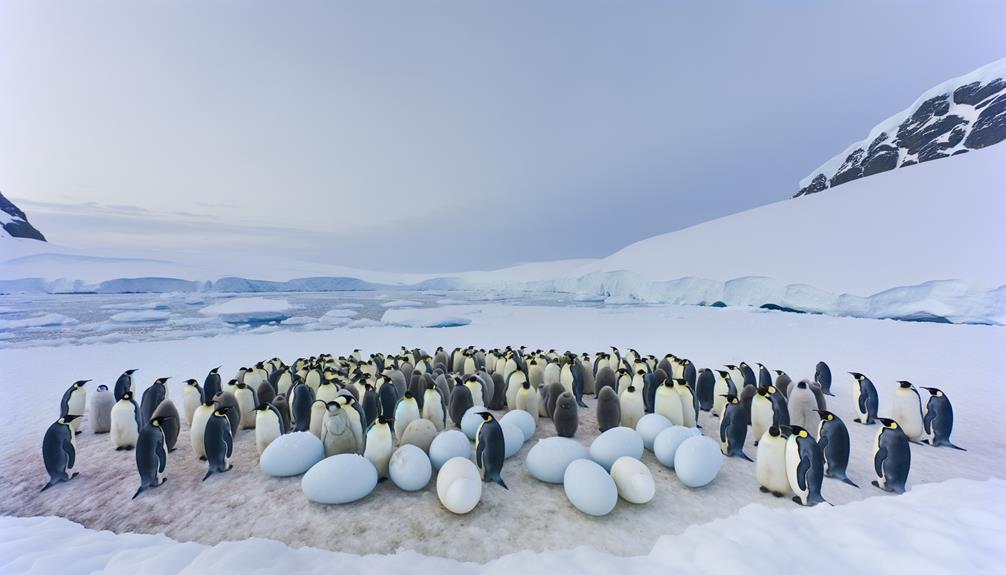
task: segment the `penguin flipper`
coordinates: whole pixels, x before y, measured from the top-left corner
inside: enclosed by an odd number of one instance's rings
[[[945,445],[954,449],[966,452],[968,450],[967,449],[954,445],[956,444],[950,443],[949,441],[945,443]]]
[[[70,440],[65,440],[63,449],[66,454],[68,458],[68,463],[67,467],[73,468],[75,463],[75,448],[73,444]]]
[[[887,449],[881,446],[876,453],[874,459],[874,464],[876,475],[879,477],[883,477],[883,464],[887,457]]]

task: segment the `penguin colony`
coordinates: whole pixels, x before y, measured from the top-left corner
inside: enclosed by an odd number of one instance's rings
[[[140,483],[133,497],[164,484],[168,455],[175,449],[184,416],[193,453],[208,465],[204,479],[229,471],[235,435],[246,429],[253,433],[259,455],[275,438],[292,431],[309,431],[322,440],[326,456],[356,452],[371,462],[382,479],[387,478],[390,455],[419,420],[435,432],[460,425],[465,412],[478,405],[493,410],[526,410],[531,416],[552,418],[559,436],[572,437],[577,431],[584,394],[595,395],[598,432],[621,426],[634,428],[644,414],[658,413],[677,426],[696,427],[699,410],[720,419],[717,433],[723,455],[755,462],[759,490],[809,506],[825,501],[821,493],[824,476],[858,487],[846,474],[851,448],[847,425],[827,407],[826,397],[833,397],[831,371],[826,363],[818,362],[813,380],[794,381],[782,370],[771,372],[763,365],[731,364],[719,370],[696,367],[691,361],[668,354],[661,359],[615,348],[594,354],[508,348],[503,349],[439,348],[433,353],[402,347],[398,353],[361,356],[360,349],[339,358],[329,354],[300,358],[288,365],[277,357],[242,368],[224,384],[218,367],[209,371],[201,385],[194,378],[184,382],[181,414],[168,395],[167,378],[157,378],[136,401],[133,369],[124,371],[112,388],[100,384],[90,400],[89,419],[93,433],[108,433],[115,450],[134,450]],[[873,485],[888,492],[904,493],[911,462],[911,443],[964,450],[950,442],[954,413],[949,399],[939,388],[921,387],[929,393],[925,401],[911,382],[897,381],[889,417],[878,417],[878,389],[867,376],[852,371],[852,399],[858,425],[881,424],[872,447]],[[61,397],[59,417],[43,435],[42,456],[49,479],[41,491],[76,477],[76,436],[87,407],[85,386],[90,380],[74,382]],[[476,437],[476,463],[484,481],[507,487],[503,479],[504,451],[503,431],[495,417],[486,409]],[[756,439],[754,461],[742,450],[749,431]]]

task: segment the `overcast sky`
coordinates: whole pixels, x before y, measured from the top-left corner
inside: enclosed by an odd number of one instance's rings
[[[847,0],[824,2],[419,1],[313,2],[60,2],[0,0],[0,187],[53,242],[86,247],[238,247],[366,268],[432,272],[497,267],[523,261],[606,255],[635,240],[790,197],[799,179],[932,86],[1006,55],[1006,1]],[[673,254],[653,254],[662,265],[673,265]]]

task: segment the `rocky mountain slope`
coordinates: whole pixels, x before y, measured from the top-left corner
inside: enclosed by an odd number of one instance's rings
[[[25,213],[0,193],[0,226],[6,234],[12,237],[33,239],[42,241],[46,241],[44,235],[29,223]]]

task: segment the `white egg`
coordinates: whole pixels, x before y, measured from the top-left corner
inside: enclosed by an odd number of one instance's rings
[[[273,477],[287,477],[303,474],[324,458],[324,447],[322,441],[316,436],[309,432],[293,432],[278,437],[267,446],[260,457],[260,469],[266,474]]]
[[[628,456],[638,459],[642,456],[644,449],[642,437],[634,429],[619,426],[605,431],[592,442],[589,451],[591,459],[598,463],[606,470],[610,470],[612,465],[619,457]]]
[[[618,495],[630,503],[639,504],[644,504],[652,500],[655,494],[655,484],[651,473],[647,467],[640,461],[631,457],[621,457],[612,465],[611,475],[617,487]]]
[[[302,479],[302,491],[309,500],[319,503],[330,504],[347,503],[358,500],[371,493],[377,484],[378,475],[376,470],[369,460],[358,454],[345,453],[335,455],[322,460],[309,469]]]
[[[472,461],[463,457],[456,457],[447,461],[439,471],[436,484],[438,498],[443,506],[450,511],[457,514],[464,514],[470,512],[480,501],[482,490],[482,480],[478,469]]]
[[[455,429],[451,429],[439,433],[433,440],[429,449],[429,456],[433,467],[439,470],[449,459],[456,457],[462,457],[466,458],[470,457],[471,451],[471,443],[464,433]]]
[[[679,480],[687,486],[693,488],[705,486],[716,477],[723,463],[723,456],[716,441],[708,437],[702,436],[694,436],[683,441],[676,451],[674,459],[674,467]]]
[[[655,437],[663,430],[672,425],[671,421],[661,414],[651,413],[643,416],[638,422],[635,429],[641,436],[643,440],[645,448],[652,451]]]
[[[505,450],[505,458],[509,458],[516,454],[521,449],[525,440],[523,431],[516,425],[498,420],[504,436]]]
[[[577,509],[589,515],[602,516],[611,512],[617,503],[618,493],[614,480],[600,465],[588,459],[579,459],[570,463],[565,470],[563,484],[567,498]]]
[[[570,463],[578,459],[589,459],[588,449],[573,439],[562,437],[550,437],[538,441],[530,450],[526,458],[525,464],[530,474],[537,479],[544,482],[558,484],[563,482],[564,474],[566,469]]]
[[[536,426],[536,419],[528,412],[521,410],[512,410],[504,414],[500,419],[501,422],[507,422],[517,426],[521,429],[524,435],[524,440],[526,441],[532,438],[535,432]]]
[[[430,421],[426,419],[416,419],[409,423],[402,435],[401,442],[402,445],[409,444],[417,446],[424,452],[428,452],[431,444],[437,433],[435,425]]]
[[[406,444],[401,446],[392,454],[389,465],[389,472],[390,478],[394,484],[404,491],[416,491],[425,487],[430,481],[432,474],[432,466],[428,457],[422,449],[413,444]]]
[[[470,440],[475,440],[480,426],[483,420],[480,413],[487,411],[485,407],[481,406],[473,406],[466,411],[462,418],[461,425],[461,429]]]
[[[673,426],[661,431],[657,436],[654,442],[653,449],[654,455],[660,463],[670,468],[674,469],[674,459],[676,451],[682,442],[687,439],[701,434],[700,430],[696,428],[690,428],[682,426]]]

